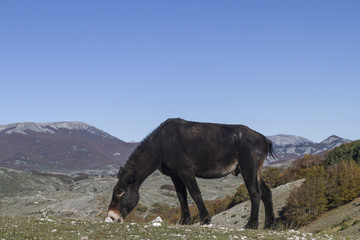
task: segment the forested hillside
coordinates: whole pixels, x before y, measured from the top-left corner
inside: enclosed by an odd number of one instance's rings
[[[345,144],[329,152],[324,156],[307,156],[298,160],[293,167],[285,171],[285,175],[291,175],[297,178],[305,178],[304,184],[292,191],[283,212],[283,219],[286,226],[293,227],[299,227],[308,224],[317,218],[320,214],[350,202],[360,196],[360,156],[359,152],[360,146],[360,141],[356,141],[351,143]]]

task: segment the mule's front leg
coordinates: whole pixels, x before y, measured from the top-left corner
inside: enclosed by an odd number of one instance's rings
[[[196,204],[199,211],[200,218],[201,220],[200,224],[202,225],[206,224],[210,224],[211,220],[211,217],[206,208],[203,202],[202,196],[196,180],[195,178],[195,174],[191,171],[187,169],[188,170],[181,171],[181,174],[179,171],[179,175],[189,192],[192,198]]]
[[[174,184],[176,191],[178,199],[179,199],[181,211],[181,219],[179,220],[179,224],[183,225],[187,225],[191,223],[190,211],[189,211],[187,199],[187,193],[186,188],[184,184],[181,179],[176,175],[172,175],[171,178]]]

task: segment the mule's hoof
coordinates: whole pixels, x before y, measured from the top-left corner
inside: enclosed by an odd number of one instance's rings
[[[258,224],[248,223],[243,227],[246,229],[257,229],[258,228]]]
[[[182,218],[179,220],[178,224],[183,225],[190,225],[191,221],[191,219],[189,215],[188,217]]]
[[[210,215],[206,216],[201,222],[200,225],[207,225],[211,223],[211,216]]]
[[[264,227],[264,229],[270,229],[275,230],[277,226],[277,223],[275,222],[271,222],[273,223],[267,223]]]

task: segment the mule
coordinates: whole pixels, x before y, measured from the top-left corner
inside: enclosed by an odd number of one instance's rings
[[[231,173],[236,176],[241,173],[251,200],[251,213],[245,228],[257,229],[258,225],[259,203],[263,201],[265,208],[265,228],[275,228],[276,224],[274,215],[271,191],[262,179],[260,174],[263,163],[268,154],[274,156],[272,144],[266,137],[243,125],[232,125],[194,122],[178,119],[168,119],[143,140],[130,156],[125,164],[118,172],[118,181],[114,188],[107,215],[115,222],[123,222],[125,218],[136,206],[139,200],[139,187],[150,174],[157,170],[170,177],[175,187],[181,210],[180,224],[190,224],[190,214],[187,199],[187,190],[197,206],[202,224],[207,224],[211,223],[211,217],[204,205],[200,190],[195,177],[211,179],[223,177]]]

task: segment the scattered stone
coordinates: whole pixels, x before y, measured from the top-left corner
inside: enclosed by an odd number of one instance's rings
[[[157,227],[161,226],[161,223],[157,222],[155,222],[151,224],[153,225],[151,226]]]
[[[163,223],[163,221],[161,217],[159,215],[158,217],[151,221],[151,223]]]

